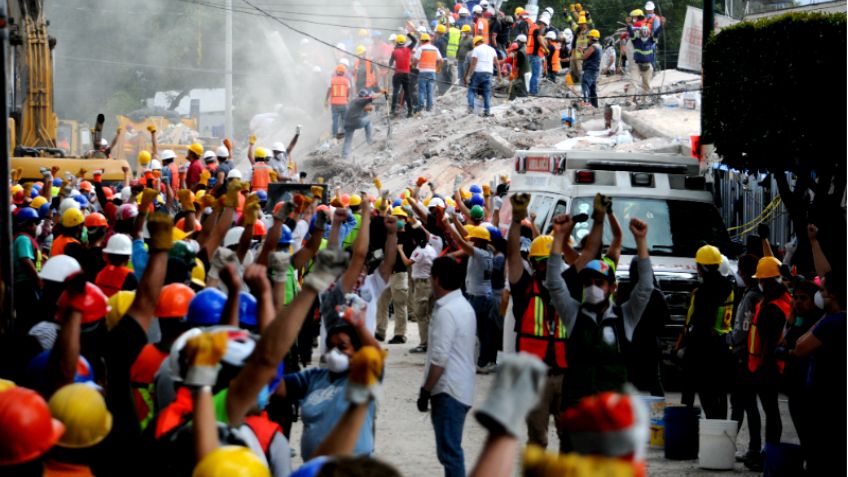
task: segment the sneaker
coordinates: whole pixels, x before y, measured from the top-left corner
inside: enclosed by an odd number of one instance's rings
[[[385,337],[384,335],[379,333],[375,333],[375,339],[380,342],[384,342],[385,341]]]
[[[388,344],[402,344],[406,343],[407,340],[405,336],[395,335],[389,342],[388,340]]]
[[[468,107],[467,110],[467,114],[474,114],[474,108],[470,107]]]
[[[750,470],[754,472],[762,472],[764,468],[764,453],[749,453],[744,462],[745,467]]]
[[[492,117],[493,115],[488,111],[484,111],[482,115],[484,117]]]
[[[427,345],[418,345],[420,346],[414,348],[410,350],[410,353],[426,353],[427,351]]]
[[[484,374],[482,375],[490,374],[495,371],[496,367],[497,367],[496,363],[489,363],[485,365],[481,367],[482,366],[477,366],[477,371],[476,369],[477,374]]]

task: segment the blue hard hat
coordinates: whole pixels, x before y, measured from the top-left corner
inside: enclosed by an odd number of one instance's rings
[[[480,185],[474,184],[472,184],[469,189],[469,191],[473,194],[482,194],[483,191]]]
[[[268,196],[266,191],[261,189],[256,191],[256,194],[259,199],[260,202],[264,202],[268,200]]]
[[[402,206],[402,201],[399,199],[395,199],[392,204],[392,207],[397,207]]]
[[[292,231],[285,223],[282,227],[282,232],[278,244],[286,245],[290,245],[292,243],[293,239]]]
[[[191,325],[196,326],[207,326],[216,325],[220,322],[227,300],[227,295],[215,288],[206,288],[197,293],[190,303],[186,322]]]
[[[257,301],[255,297],[249,293],[243,291],[240,292],[239,311],[239,324],[243,327],[256,327],[258,323],[257,316]]]
[[[485,204],[485,201],[482,195],[478,194],[474,194],[469,200],[469,205],[473,207],[473,206],[478,205],[483,208]]]
[[[62,179],[58,178],[55,178],[53,181],[52,185],[58,187],[62,185]]]
[[[15,218],[18,223],[22,223],[29,220],[39,220],[39,216],[37,211],[30,207],[26,207],[19,209],[15,216]]]
[[[493,225],[489,225],[485,227],[489,232],[492,239],[502,239],[503,237],[501,232],[498,228]]]
[[[85,196],[79,194],[73,196],[72,199],[79,203],[80,207],[83,208],[87,207],[89,205],[89,201],[88,200]]]
[[[39,217],[43,219],[48,217],[48,216],[50,212],[50,208],[51,204],[49,202],[41,205],[38,210]]]
[[[588,275],[592,275],[604,278],[611,282],[615,279],[614,271],[610,265],[605,260],[596,260],[589,261],[579,273],[581,276]]]
[[[41,391],[46,391],[49,386],[47,368],[52,350],[48,349],[38,354],[30,360],[26,367],[19,383],[27,387]],[[81,355],[78,357],[73,383],[94,383],[94,373],[88,360]]]

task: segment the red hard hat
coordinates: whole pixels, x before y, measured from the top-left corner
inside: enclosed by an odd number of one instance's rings
[[[188,314],[189,304],[196,294],[191,288],[181,283],[173,283],[163,287],[158,300],[154,315],[159,318],[183,318]]]
[[[108,297],[93,283],[87,282],[83,293],[70,293],[70,290],[65,291],[60,297],[57,306],[57,318],[61,319],[61,315],[68,308],[82,312],[82,324],[94,322],[105,317],[110,309],[108,302]]]
[[[85,219],[84,223],[86,228],[103,227],[108,227],[108,223],[107,220],[103,214],[94,212],[88,215]]]
[[[260,237],[264,237],[265,236],[267,232],[267,228],[264,222],[260,220],[258,220],[254,225],[253,234],[254,238]]]
[[[107,186],[103,186],[102,189],[106,198],[106,200],[112,200],[114,197],[114,192],[112,188]]]
[[[177,228],[186,232],[185,227],[185,218],[181,218],[175,223],[176,228]],[[202,226],[199,220],[195,220],[195,231],[199,232],[202,228]]]
[[[34,391],[19,386],[0,393],[0,466],[15,465],[31,461],[45,454],[58,440],[65,430],[65,426],[59,421],[52,418],[47,404],[41,396]]]

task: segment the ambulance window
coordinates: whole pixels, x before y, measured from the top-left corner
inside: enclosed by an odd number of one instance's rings
[[[558,201],[554,209],[554,211],[551,217],[551,220],[552,218],[562,214],[567,213],[567,204],[565,201],[559,200],[561,201]]]
[[[535,224],[542,234],[545,232],[541,229],[550,213],[555,199],[551,196],[535,196],[529,207],[528,214],[536,213],[536,217]]]

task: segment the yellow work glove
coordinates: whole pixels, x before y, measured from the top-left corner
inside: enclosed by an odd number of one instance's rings
[[[374,184],[378,191],[378,192],[382,191],[382,183],[380,179],[376,177],[375,177],[373,181]]]
[[[23,184],[23,197],[26,198],[30,198],[33,186],[33,183],[29,182],[27,182]]]
[[[257,140],[256,135],[252,134],[249,137],[249,143],[250,145],[254,145],[255,144]]]
[[[278,173],[277,175],[276,171],[270,170],[269,173],[270,181],[273,182],[277,182],[279,178],[278,177]]]
[[[491,189],[490,185],[486,184],[485,183],[482,187],[484,198],[487,198],[491,196]]]
[[[211,172],[205,169],[200,173],[199,180],[199,184],[203,185],[204,187],[208,186],[208,182],[211,177]]]
[[[147,130],[152,134],[155,134],[157,131],[157,129],[155,125],[153,124],[151,124],[147,126]]]
[[[255,193],[248,196],[245,202],[243,212],[243,222],[245,227],[252,226],[257,222],[261,208],[258,197]]]
[[[183,211],[188,212],[195,212],[196,210],[194,203],[194,199],[193,195],[191,191],[186,189],[182,189],[177,191],[177,197]]]
[[[168,214],[162,213],[153,213],[147,220],[147,227],[150,235],[149,244],[149,249],[151,252],[156,251],[169,251],[173,244],[172,230],[173,228],[173,219]]]
[[[294,211],[299,214],[304,212],[307,207],[313,202],[312,198],[305,195],[299,194],[295,194],[293,198],[294,207]]]
[[[142,191],[141,200],[139,207],[139,213],[147,213],[151,205],[154,201],[158,194],[156,190],[150,188],[146,188]]]
[[[81,179],[83,179],[88,170],[83,168],[80,168],[77,174],[77,177]]]
[[[216,198],[210,194],[204,194],[200,199],[200,204],[202,209],[206,209],[208,207],[215,207],[217,202]]]
[[[184,350],[188,364],[188,368],[184,384],[191,386],[212,386],[216,384],[218,372],[221,368],[220,362],[227,350],[228,338],[226,330],[212,333],[206,332],[189,339],[186,343]]]
[[[23,174],[23,169],[21,168],[17,168],[12,171],[11,176],[13,182],[18,182],[21,178]]]
[[[313,185],[312,187],[311,185],[311,191],[314,198],[320,202],[322,200],[323,196],[324,188],[320,186]]]
[[[240,179],[232,179],[228,184],[226,194],[224,198],[224,207],[229,207],[234,208],[238,207],[239,203],[239,194],[242,189],[242,185]]]
[[[354,403],[361,404],[365,403],[375,398],[383,371],[384,361],[386,356],[386,352],[372,346],[364,346],[358,350],[350,360],[348,381],[345,392],[347,400]]]
[[[603,221],[606,211],[605,202],[605,198],[601,193],[596,193],[594,198],[593,205],[592,219],[597,222],[598,221]]]
[[[122,133],[123,129],[120,127],[119,126],[116,130],[116,136],[118,136]]]

